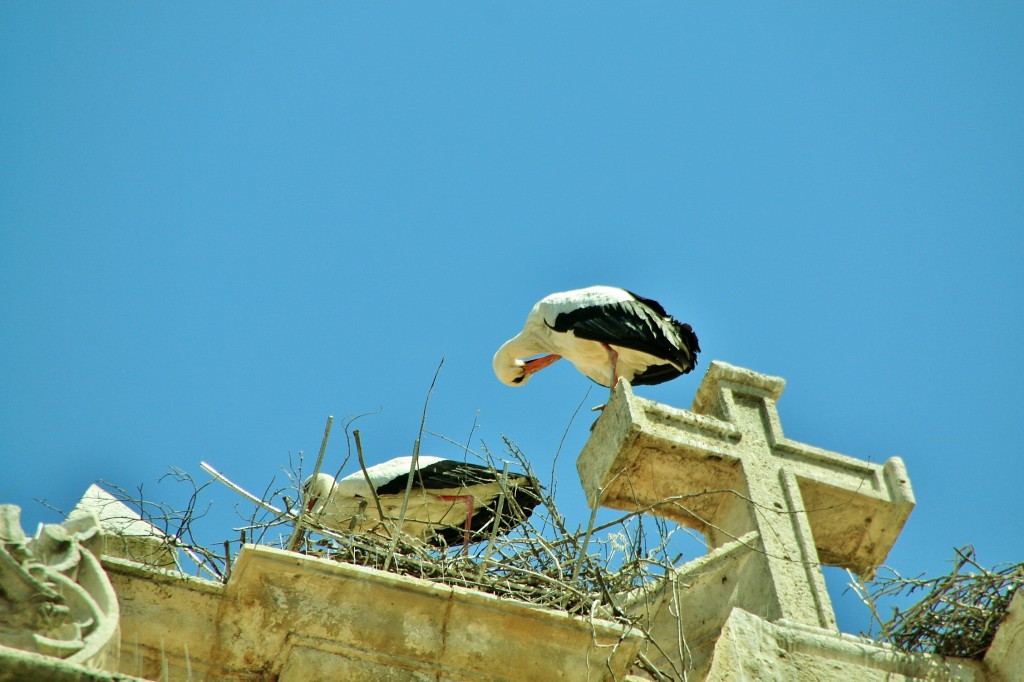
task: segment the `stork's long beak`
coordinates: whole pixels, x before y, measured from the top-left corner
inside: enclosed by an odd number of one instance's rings
[[[526,376],[528,375],[541,370],[549,366],[563,357],[554,353],[550,355],[543,356],[525,362],[523,368]]]

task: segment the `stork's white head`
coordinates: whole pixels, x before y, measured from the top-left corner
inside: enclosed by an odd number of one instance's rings
[[[320,511],[326,502],[332,490],[337,486],[334,478],[328,474],[320,472],[315,476],[308,477],[302,486],[304,511]]]
[[[493,359],[493,369],[498,379],[503,383],[509,386],[520,386],[525,384],[529,379],[532,373],[528,373],[525,368],[526,364],[523,360],[513,357],[505,351],[504,345],[495,355]]]

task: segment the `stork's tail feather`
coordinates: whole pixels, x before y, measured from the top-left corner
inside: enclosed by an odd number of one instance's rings
[[[698,339],[690,324],[686,323],[681,323],[673,318],[671,318],[672,323],[676,330],[681,340],[680,359],[686,361],[681,363],[682,373],[687,373],[693,369],[698,363],[697,355],[701,352]]]
[[[692,327],[684,323],[676,323],[679,332],[679,336],[690,355],[692,362],[690,370],[697,364],[697,355],[700,351],[700,344],[697,340],[697,336]]]

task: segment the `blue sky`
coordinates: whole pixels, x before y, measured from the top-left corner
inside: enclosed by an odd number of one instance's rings
[[[591,383],[561,362],[518,391],[499,384],[489,366],[495,348],[518,331],[533,302],[548,293],[600,283],[624,286],[658,301],[697,330],[704,352],[694,374],[638,394],[687,408],[711,358],[784,377],[789,385],[778,406],[787,437],[877,462],[899,454],[906,462],[919,504],[887,562],[905,575],[946,573],[953,546],[973,543],[983,564],[1021,560],[1022,321],[1024,213],[1024,7],[1017,3],[787,3],[747,6],[725,3],[334,3],[285,7],[275,3],[7,3],[0,5],[0,456],[0,501],[22,505],[25,527],[60,518],[34,500],[67,509],[99,478],[170,500],[179,492],[157,479],[175,465],[206,481],[197,463],[204,459],[257,492],[300,450],[315,457],[326,418],[377,412],[357,422],[372,462],[410,453],[428,385],[441,358],[446,358],[429,408],[428,429],[499,453],[504,433],[544,472],[566,434],[556,469],[559,508],[576,524],[588,518],[573,463],[588,435],[590,413],[566,427]],[[864,628],[868,615],[830,571],[832,594],[843,630]],[[235,497],[216,490],[212,533],[233,537]],[[423,452],[458,457],[453,445],[428,437]],[[340,463],[345,441],[336,430],[327,458]],[[584,407],[605,400],[596,385]]]

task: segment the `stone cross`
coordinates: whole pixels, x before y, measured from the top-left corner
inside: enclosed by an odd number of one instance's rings
[[[618,383],[577,463],[589,504],[654,514],[700,531],[707,538],[710,554],[740,545],[751,568],[743,571],[743,608],[771,621],[780,620],[835,630],[835,619],[820,568],[821,564],[846,567],[868,578],[885,559],[915,503],[903,461],[895,456],[883,464],[866,462],[784,438],[775,405],[784,387],[784,380],[714,361],[697,392],[691,412],[636,397],[627,382]]]

